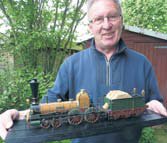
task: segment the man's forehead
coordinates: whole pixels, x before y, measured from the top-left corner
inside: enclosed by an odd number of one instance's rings
[[[105,13],[107,13],[111,14],[112,13],[114,14],[119,12],[119,8],[118,5],[111,0],[105,0],[101,1],[103,0],[99,0],[95,2],[90,8],[88,12],[88,15],[89,17],[99,15],[103,15],[105,11]]]
[[[120,4],[118,0],[88,0],[87,6],[87,10],[89,10],[94,4],[101,3],[106,3],[106,2],[114,4],[118,6],[119,8]]]

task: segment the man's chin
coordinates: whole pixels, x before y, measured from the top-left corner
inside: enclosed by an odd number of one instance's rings
[[[105,43],[104,42],[103,47],[108,48],[114,48],[116,44],[112,42],[107,42],[109,43]]]

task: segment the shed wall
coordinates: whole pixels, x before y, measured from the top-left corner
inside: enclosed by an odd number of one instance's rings
[[[133,49],[142,53],[149,59],[152,64],[154,69],[157,76],[159,86],[160,90],[161,93],[164,98],[166,106],[167,106],[167,78],[166,74],[167,68],[167,41],[149,36],[144,35],[139,33],[136,33],[124,30],[122,36],[123,39],[128,46],[128,47]],[[160,48],[160,46],[163,46],[163,48]]]

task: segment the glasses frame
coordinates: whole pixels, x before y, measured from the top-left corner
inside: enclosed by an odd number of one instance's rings
[[[114,22],[118,20],[118,19],[122,17],[122,14],[114,15],[110,14],[106,16],[102,16],[96,17],[91,20],[89,20],[89,23],[93,23],[97,25],[99,25],[103,23],[104,23],[106,17],[107,19],[107,20],[110,24],[110,22]]]

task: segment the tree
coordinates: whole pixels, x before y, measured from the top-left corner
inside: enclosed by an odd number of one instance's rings
[[[46,0],[0,0],[0,9],[3,14],[3,18],[7,18],[7,23],[10,28],[3,37],[3,46],[5,50],[13,54],[15,58],[15,67],[19,66],[35,69],[41,66],[45,73],[50,72],[56,72],[58,68],[64,57],[64,52],[60,52],[72,47],[72,40],[75,38],[74,33],[79,22],[86,15],[81,12],[81,9],[85,1],[86,0],[77,0],[75,5],[71,0],[51,0],[51,4]]]
[[[126,0],[122,2],[123,7],[124,19],[125,24],[138,26],[139,27],[150,29],[154,31],[165,33],[167,33],[167,4],[166,0],[151,0],[147,1],[143,0],[135,0],[137,1],[131,0]]]
[[[40,83],[39,90],[39,98],[46,94],[48,88],[52,87],[56,72],[67,53],[69,48],[73,47],[73,42],[72,42],[75,37],[74,33],[79,22],[86,15],[82,13],[81,9],[84,4],[85,0],[75,0],[75,5],[72,0],[51,0],[51,5],[48,0],[0,0],[0,18],[8,21],[4,24],[8,25],[9,29],[4,33],[0,33],[0,53],[5,52],[12,55],[14,58],[14,69],[10,70],[6,67],[2,72],[0,68],[0,112],[10,108],[15,108],[21,110],[27,108],[26,99],[31,97],[31,93],[29,85],[29,81],[34,77],[38,79]],[[4,60],[0,56],[0,62]]]

